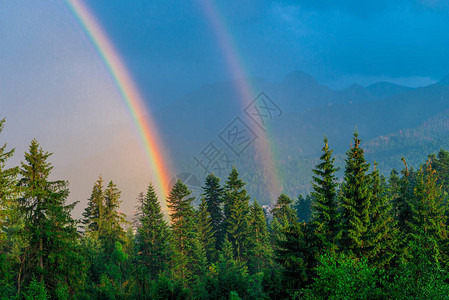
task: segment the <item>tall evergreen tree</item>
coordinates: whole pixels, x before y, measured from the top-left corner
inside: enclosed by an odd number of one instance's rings
[[[235,254],[238,259],[242,259],[243,255],[246,251],[246,244],[245,246],[247,235],[249,211],[249,201],[250,197],[247,195],[247,191],[244,188],[245,184],[242,179],[239,178],[239,174],[234,166],[226,182],[225,191],[224,207],[226,232],[230,242],[234,245]]]
[[[172,242],[175,249],[175,253],[173,261],[175,275],[183,280],[192,281],[196,275],[204,270],[205,255],[203,246],[195,229],[194,220],[194,211],[191,204],[194,198],[190,196],[191,192],[185,184],[179,179],[173,187],[167,199],[167,205],[170,210],[171,225],[172,233]]]
[[[224,233],[223,226],[224,219],[223,210],[223,195],[224,191],[220,184],[220,179],[213,174],[211,174],[206,177],[205,184],[203,188],[204,192],[204,196],[209,214],[211,218],[212,229],[216,244],[215,248],[219,250],[223,241],[225,232]]]
[[[416,184],[416,175],[413,169],[409,169],[404,158],[402,158],[404,165],[404,169],[401,171],[402,175],[398,182],[397,188],[393,185],[390,187],[397,189],[398,192],[397,196],[392,200],[393,210],[393,214],[397,222],[398,228],[400,232],[400,238],[401,242],[405,247],[407,236],[411,233],[410,222],[412,218],[412,209],[410,203],[414,196],[414,188]],[[395,185],[396,183],[393,181]]]
[[[287,225],[287,224],[291,224],[297,221],[297,217],[295,209],[292,208],[292,202],[293,202],[287,195],[283,194],[281,194],[278,198],[276,203],[274,207],[271,212],[274,219],[277,219],[279,223],[280,222]]]
[[[312,184],[313,188],[313,192],[311,194],[314,200],[312,207],[312,226],[321,252],[335,248],[336,244],[335,238],[338,232],[338,220],[339,218],[337,208],[337,178],[335,174],[338,170],[334,165],[335,158],[332,157],[332,151],[329,147],[327,137],[324,141],[323,153],[320,159],[320,163],[317,164],[313,170],[314,175]]]
[[[310,194],[306,195],[305,199],[302,194],[299,194],[293,206],[294,209],[296,210],[297,216],[298,221],[302,223],[308,223],[310,220],[312,216],[312,198]]]
[[[370,222],[368,228],[369,242],[367,256],[371,263],[380,268],[384,268],[394,262],[394,257],[398,250],[397,248],[398,244],[398,232],[396,223],[391,212],[392,206],[388,196],[387,185],[384,177],[380,176],[376,163],[375,166],[375,170],[371,173],[372,181],[372,195],[370,209]]]
[[[441,187],[437,182],[438,179],[435,172],[432,167],[430,159],[424,168],[422,166],[417,174],[417,181],[414,190],[414,196],[410,203],[412,211],[412,217],[410,221],[411,235],[412,240],[417,240],[424,239],[433,257],[434,262],[440,262],[445,259],[443,254],[439,245],[443,245],[442,241],[447,239],[447,235],[445,209],[443,194]]]
[[[169,229],[161,209],[156,193],[152,184],[150,183],[145,195],[142,193],[139,197],[139,204],[137,216],[138,220],[136,240],[137,254],[137,260],[143,272],[147,274],[152,279],[156,278],[159,273],[167,269],[169,265],[170,253],[170,244]]]
[[[12,157],[14,153],[14,149],[7,150],[7,144],[2,145],[4,146],[0,146],[0,254],[5,246],[6,238],[6,233],[5,231],[8,225],[11,225],[11,215],[14,203],[13,204],[13,199],[17,196],[16,183],[16,178],[18,171],[17,167],[10,168],[6,168],[6,164],[8,160]],[[5,119],[0,119],[0,135],[4,127]]]
[[[104,213],[102,222],[103,226],[103,231],[100,236],[100,239],[104,242],[107,249],[114,250],[116,242],[124,243],[126,239],[126,233],[123,226],[129,225],[125,214],[120,212],[119,210],[121,202],[120,197],[121,193],[113,182],[114,181],[110,181],[104,192]]]
[[[432,166],[436,173],[438,179],[438,183],[442,186],[443,191],[448,195],[449,193],[449,151],[443,150],[445,149],[440,149],[440,150],[437,155],[433,154],[429,156],[430,159],[432,163]]]
[[[264,211],[257,201],[254,201],[250,208],[249,227],[247,241],[247,252],[245,256],[248,257],[248,265],[252,273],[262,272],[271,266],[273,255],[273,250],[271,246]]]
[[[306,282],[310,279],[308,275],[308,271],[309,267],[308,262],[309,261],[305,234],[305,225],[301,223],[295,223],[285,228],[283,234],[285,238],[278,241],[277,247],[275,251],[276,256],[276,261],[282,266],[283,272],[283,279],[282,283],[285,290],[295,290],[305,286]]]
[[[206,255],[208,261],[211,262],[217,259],[217,251],[215,247],[216,246],[211,217],[208,208],[206,201],[204,197],[202,197],[201,202],[196,213],[197,214],[196,219],[197,229],[199,237],[203,244]]]
[[[84,229],[86,233],[95,233],[97,237],[103,233],[105,208],[104,197],[104,182],[100,174],[98,179],[93,186],[90,198],[88,200],[87,206],[83,214],[84,219],[82,221]]]
[[[17,255],[13,254],[15,249],[22,248],[15,233],[20,228],[22,219],[17,209],[16,203],[14,200],[17,196],[17,179],[18,167],[8,168],[6,166],[7,161],[12,157],[15,149],[7,150],[7,145],[5,144],[0,147],[0,287],[0,299],[6,299],[13,296],[14,292],[13,277],[13,262],[17,260]],[[0,119],[0,135],[2,131],[5,121],[5,119]]]
[[[348,152],[347,152],[344,181],[341,188],[342,191],[340,200],[341,204],[340,236],[339,245],[343,251],[352,253],[359,258],[363,257],[365,249],[369,243],[367,233],[370,220],[370,208],[372,196],[372,177],[367,173],[370,165],[366,161],[364,155],[364,151],[360,146],[360,140],[357,132],[354,132],[353,144]]]
[[[80,273],[84,272],[82,265],[78,260],[74,247],[78,236],[74,221],[71,216],[71,212],[76,203],[66,205],[66,198],[68,194],[67,182],[61,180],[55,181],[48,181],[53,166],[47,161],[51,154],[42,150],[37,141],[33,140],[29,148],[29,152],[25,154],[25,162],[21,163],[20,173],[22,177],[19,182],[23,197],[18,198],[18,205],[24,217],[24,234],[29,237],[29,244],[24,253],[24,258],[19,276],[19,290],[23,281],[30,281],[33,274],[37,275],[39,281],[44,283],[54,291],[56,286],[61,285],[72,286],[73,281],[83,277]]]

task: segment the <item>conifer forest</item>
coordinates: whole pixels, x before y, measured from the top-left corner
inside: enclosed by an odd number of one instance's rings
[[[173,186],[167,198],[168,211],[165,215],[152,183],[138,197],[137,214],[129,217],[120,212],[121,193],[114,182],[99,177],[93,186],[81,219],[74,219],[71,212],[78,203],[67,203],[68,183],[62,179],[50,180],[53,169],[49,149],[43,149],[37,140],[32,140],[26,153],[17,153],[0,137],[0,299],[442,299],[449,298],[449,245],[448,232],[449,152],[443,149],[416,166],[407,165],[407,157],[403,158],[403,168],[385,175],[374,162],[367,162],[358,131],[348,141],[342,180],[338,180],[331,142],[324,138],[320,160],[313,169],[312,192],[293,199],[284,194],[278,195],[272,207],[263,207],[248,194],[245,182],[235,166],[226,178],[219,178],[213,174],[207,175],[199,205],[193,205],[191,191],[180,179]],[[14,155],[22,156],[20,165],[11,167],[8,161]],[[8,124],[2,119],[0,129]]]

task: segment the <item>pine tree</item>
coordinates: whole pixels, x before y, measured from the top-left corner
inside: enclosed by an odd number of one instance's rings
[[[312,216],[312,198],[310,194],[306,195],[305,199],[302,194],[299,194],[297,199],[292,207],[296,210],[298,223],[299,222],[304,223],[308,223],[310,220]]]
[[[339,245],[342,250],[353,254],[359,258],[363,257],[365,248],[369,245],[367,233],[370,220],[370,209],[372,194],[371,188],[372,184],[371,176],[367,173],[370,165],[365,161],[363,149],[360,146],[360,142],[357,131],[354,135],[353,144],[348,152],[347,152],[344,181],[341,188],[341,207],[340,236]]]
[[[215,247],[216,244],[212,224],[212,220],[208,208],[207,204],[204,197],[202,197],[200,205],[198,208],[197,213],[196,222],[197,226],[197,230],[199,237],[203,244],[206,255],[208,261],[211,262],[217,259],[217,251]]]
[[[137,216],[138,220],[136,240],[137,254],[137,258],[138,264],[142,271],[152,279],[156,278],[159,273],[167,269],[169,265],[170,253],[170,244],[169,229],[161,209],[156,193],[152,184],[150,183],[145,195],[142,193],[139,197],[139,204]]]
[[[13,200],[17,193],[16,186],[16,178],[18,171],[17,167],[10,168],[6,168],[6,164],[8,160],[13,156],[15,149],[7,150],[7,145],[5,144],[2,146],[0,146],[0,253],[5,246],[6,240],[6,234],[5,230],[11,223],[11,215],[13,208],[14,203]],[[5,119],[0,119],[0,134],[4,127]]]
[[[332,151],[329,147],[327,137],[324,140],[323,154],[320,158],[320,161],[313,170],[314,175],[312,184],[313,188],[313,192],[311,194],[314,200],[312,207],[312,225],[314,233],[316,237],[317,243],[321,253],[327,250],[335,249],[336,245],[336,241],[335,238],[338,232],[338,222],[339,218],[337,210],[337,178],[335,174],[338,170],[334,166],[335,158],[332,157]]]
[[[21,271],[19,275],[19,291],[23,281],[30,281],[33,274],[37,275],[40,282],[44,282],[49,287],[55,287],[59,285],[67,285],[73,288],[74,282],[84,277],[84,271],[75,247],[78,236],[75,225],[75,221],[71,218],[71,212],[76,203],[68,205],[65,203],[68,192],[66,181],[49,181],[49,177],[53,167],[47,160],[51,154],[42,150],[37,141],[33,140],[29,148],[29,152],[25,154],[25,162],[21,163],[20,173],[22,177],[19,182],[22,194],[18,201],[19,208],[24,217],[24,226],[22,234],[28,236],[29,244],[23,254],[25,258],[22,262]]]
[[[285,240],[284,231],[291,225],[297,223],[297,215],[296,211],[292,207],[292,201],[286,194],[281,194],[278,198],[276,203],[274,207],[271,212],[272,216],[272,219],[269,225],[270,225],[271,242],[273,249],[276,249],[279,242]]]
[[[95,233],[97,237],[103,233],[105,208],[104,197],[104,192],[103,179],[100,175],[93,188],[89,199],[87,205],[83,214],[84,219],[82,221],[84,229],[86,233]]]
[[[7,150],[7,145],[5,144],[0,147],[0,287],[0,299],[6,299],[13,296],[14,291],[13,278],[14,274],[13,269],[13,262],[17,260],[17,256],[13,254],[15,249],[21,249],[21,243],[16,238],[15,232],[20,228],[22,219],[17,209],[17,206],[14,200],[17,196],[17,179],[18,167],[8,168],[6,166],[8,159],[12,157],[15,149]],[[5,119],[0,119],[0,135],[3,129]]]
[[[287,290],[296,289],[305,286],[309,279],[308,274],[308,255],[306,242],[306,238],[304,233],[305,225],[299,223],[295,223],[285,228],[283,233],[284,239],[278,241],[277,247],[275,252],[276,256],[276,261],[282,266],[283,272],[283,288]]]
[[[207,205],[207,209],[210,215],[211,219],[213,233],[216,243],[215,248],[219,250],[223,241],[225,232],[223,230],[224,215],[223,214],[223,195],[224,191],[220,184],[220,179],[213,174],[211,174],[206,177],[204,188],[203,186],[205,200]]]
[[[372,181],[372,195],[370,209],[370,222],[368,228],[368,234],[370,243],[368,246],[367,255],[370,262],[378,268],[383,268],[390,265],[394,262],[394,257],[397,252],[398,240],[398,232],[396,223],[391,212],[392,207],[391,202],[388,196],[387,185],[384,177],[380,176],[376,163],[375,165],[375,170],[371,173]]]
[[[292,202],[293,202],[287,195],[283,194],[281,194],[278,198],[276,203],[274,207],[271,212],[272,212],[273,218],[279,220],[277,221],[281,223],[287,225],[287,224],[291,224],[297,221],[297,217],[296,212],[292,207]]]
[[[446,220],[443,193],[441,187],[437,182],[437,177],[435,172],[432,167],[430,159],[424,168],[422,166],[417,174],[417,181],[414,190],[414,196],[410,203],[412,213],[412,217],[410,221],[410,227],[411,231],[410,235],[411,239],[417,241],[424,240],[429,249],[429,253],[432,253],[432,260],[437,263],[445,259],[440,247],[443,241],[447,239]]]
[[[409,222],[412,217],[412,210],[410,205],[410,201],[413,197],[413,192],[415,184],[415,172],[409,169],[404,158],[402,158],[405,167],[402,171],[402,176],[398,183],[398,195],[393,200],[393,211],[395,216],[398,223],[398,227],[401,233],[405,236],[409,234],[411,230],[409,227]]]
[[[234,166],[226,182],[225,191],[224,207],[226,232],[230,241],[233,245],[237,259],[242,259],[243,255],[246,251],[246,244],[245,246],[247,235],[249,211],[249,200],[250,198],[247,194],[247,192],[244,188],[245,184],[242,179],[239,178],[239,174]]]
[[[196,262],[197,258],[202,260],[201,255],[205,248],[199,244],[198,235],[195,230],[194,219],[194,212],[191,204],[194,198],[190,196],[191,192],[185,184],[180,180],[178,180],[173,187],[167,199],[167,205],[170,210],[172,237],[172,242],[174,246],[175,254],[173,260],[175,274],[181,279],[185,279],[191,281],[197,269]]]
[[[273,251],[270,242],[265,215],[261,206],[255,200],[250,208],[249,225],[247,245],[247,252],[245,256],[248,258],[248,265],[252,273],[257,273],[265,270],[271,266]]]
[[[440,150],[437,155],[433,154],[429,156],[430,159],[432,163],[432,166],[435,171],[438,178],[438,182],[442,187],[443,191],[447,194],[449,194],[449,151],[443,150],[445,149],[440,149]]]
[[[104,192],[104,213],[101,222],[103,226],[103,230],[99,236],[102,241],[104,242],[106,249],[113,250],[116,242],[125,243],[125,231],[123,227],[124,226],[128,225],[125,214],[120,212],[119,210],[121,202],[120,198],[121,192],[117,188],[113,181],[110,181]]]

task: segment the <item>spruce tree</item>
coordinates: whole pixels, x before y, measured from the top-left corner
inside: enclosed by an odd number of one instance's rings
[[[12,157],[14,153],[14,149],[7,150],[7,144],[2,145],[4,146],[0,146],[0,252],[2,252],[6,242],[6,229],[10,224],[11,226],[12,216],[11,216],[14,204],[13,200],[17,195],[16,182],[16,178],[18,171],[18,167],[6,168],[6,164],[8,160]],[[5,119],[0,119],[0,135],[4,127]]]
[[[360,146],[360,140],[357,132],[354,132],[353,144],[348,152],[347,152],[344,181],[341,188],[341,216],[339,238],[339,245],[341,250],[351,253],[360,259],[364,254],[364,250],[369,244],[367,232],[370,221],[370,208],[372,196],[372,177],[367,173],[370,166],[366,161],[364,155],[364,151]]]
[[[310,194],[306,195],[305,199],[302,194],[299,194],[293,206],[294,209],[296,210],[298,223],[299,222],[304,223],[308,223],[310,220],[312,216],[312,198]]]
[[[170,244],[169,229],[161,209],[156,193],[152,184],[150,183],[145,195],[142,193],[139,197],[139,205],[137,215],[138,221],[136,239],[137,255],[137,259],[140,269],[152,279],[157,278],[158,274],[167,269],[169,265],[170,253]]]
[[[247,195],[247,191],[244,188],[245,184],[242,179],[239,178],[239,174],[234,166],[226,182],[225,191],[224,207],[226,232],[230,241],[233,245],[237,259],[242,259],[243,255],[246,251],[246,243],[248,227],[249,207],[249,201],[250,197]]]
[[[29,152],[25,154],[25,162],[21,163],[20,173],[22,177],[19,182],[21,190],[21,196],[17,201],[24,218],[24,226],[22,234],[26,235],[29,239],[28,247],[24,251],[24,259],[20,268],[19,281],[19,290],[23,282],[29,282],[34,274],[40,282],[43,282],[54,291],[54,287],[58,285],[73,287],[74,282],[84,277],[83,265],[80,263],[76,248],[76,243],[78,236],[74,221],[71,216],[71,212],[76,202],[67,206],[66,201],[68,193],[67,182],[61,180],[55,181],[49,181],[50,172],[53,168],[47,160],[51,154],[42,150],[37,141],[33,140],[30,145]]]
[[[125,237],[126,233],[123,226],[129,225],[125,214],[120,212],[119,210],[121,202],[120,197],[121,193],[113,182],[114,181],[110,181],[108,185],[104,191],[104,212],[101,223],[103,224],[103,229],[99,237],[104,242],[106,249],[112,251],[115,247],[116,242],[124,243],[126,238]]]
[[[448,195],[449,193],[449,151],[443,150],[445,149],[440,149],[440,150],[437,155],[433,154],[429,156],[430,159],[432,163],[432,166],[436,173],[438,179],[438,183],[442,186],[443,191]]]
[[[337,186],[338,188],[337,178],[335,174],[338,170],[334,165],[335,158],[332,157],[332,151],[329,147],[327,138],[324,138],[324,146],[322,149],[323,154],[320,158],[320,163],[317,164],[313,170],[314,175],[312,184],[313,188],[311,195],[314,201],[312,205],[312,225],[314,233],[316,237],[316,241],[321,252],[336,248],[336,241],[335,239],[338,232],[338,224],[339,218],[337,208]]]
[[[367,257],[372,264],[379,268],[383,268],[391,265],[394,261],[394,257],[398,250],[398,231],[396,223],[391,212],[392,206],[389,198],[386,181],[384,177],[380,176],[376,163],[375,166],[375,170],[371,173],[372,181],[372,195],[370,209],[370,222],[368,228],[368,241],[369,241]]]
[[[409,226],[412,215],[412,210],[410,205],[410,201],[413,197],[415,184],[416,184],[416,175],[413,169],[409,169],[404,158],[402,158],[404,165],[404,169],[401,171],[402,175],[398,183],[398,195],[394,198],[392,202],[394,215],[397,221],[398,227],[402,235],[407,236],[411,231]]]
[[[410,221],[410,227],[411,231],[410,236],[412,240],[418,241],[425,241],[432,256],[432,260],[437,263],[445,260],[444,253],[440,247],[447,238],[447,230],[445,225],[446,221],[444,200],[441,186],[437,181],[438,179],[429,159],[425,167],[421,167],[417,175],[417,181],[414,190],[414,196],[410,203],[412,213],[412,217]]]
[[[224,191],[220,184],[220,179],[213,174],[211,174],[206,177],[205,184],[203,188],[204,192],[204,196],[209,214],[210,214],[213,233],[214,238],[216,243],[215,248],[219,250],[223,241],[225,232],[224,233],[223,226],[224,219],[223,210],[223,195]]]
[[[104,188],[103,184],[104,182],[100,174],[98,179],[93,186],[90,198],[88,200],[87,206],[83,214],[84,219],[82,221],[85,233],[95,233],[97,237],[103,233],[105,208],[104,197]]]
[[[17,255],[13,255],[15,249],[21,249],[22,243],[19,243],[18,237],[15,233],[20,228],[22,219],[17,209],[16,201],[14,201],[17,196],[17,178],[18,167],[8,168],[6,166],[7,161],[12,157],[15,149],[7,150],[7,145],[0,146],[0,287],[0,299],[6,299],[13,296],[14,292],[13,269],[13,262],[18,260]],[[0,135],[3,129],[5,119],[0,119]],[[23,238],[23,243],[27,240]]]
[[[174,270],[175,274],[178,278],[192,282],[194,276],[203,271],[204,255],[204,248],[195,229],[194,218],[194,211],[191,203],[194,198],[190,196],[191,192],[185,184],[179,179],[173,187],[167,199],[167,205],[170,210],[170,214],[172,235],[172,242],[174,246],[175,253],[173,258]]]
[[[196,225],[200,240],[202,241],[206,255],[208,261],[211,262],[217,259],[217,251],[215,247],[216,246],[214,234],[212,224],[212,220],[208,208],[206,201],[204,197],[202,197],[201,202],[196,213]]]
[[[297,217],[296,212],[292,207],[292,202],[293,202],[287,195],[283,194],[281,194],[278,198],[276,203],[274,207],[271,212],[274,220],[275,219],[279,221],[277,222],[279,222],[286,225],[291,224],[297,221]]]
[[[272,265],[273,250],[270,244],[270,242],[265,215],[262,208],[257,201],[254,201],[250,208],[249,225],[247,241],[247,252],[245,256],[248,258],[248,264],[249,268],[252,273],[257,273],[265,270]]]
[[[305,225],[300,223],[295,223],[284,229],[283,233],[284,239],[278,240],[275,252],[276,261],[282,266],[283,274],[283,279],[282,283],[285,290],[296,290],[302,287],[304,287],[309,279],[308,274],[308,268],[309,270],[308,261],[309,261],[308,256],[305,233]]]

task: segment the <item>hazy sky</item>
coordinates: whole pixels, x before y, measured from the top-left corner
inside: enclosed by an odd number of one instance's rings
[[[264,77],[278,82],[286,73],[300,69],[312,75],[322,82],[341,88],[355,81],[365,84],[381,79],[387,79],[414,85],[426,84],[449,73],[449,1],[380,0],[376,1],[343,0],[271,1],[215,1],[216,10],[223,18],[226,29],[231,35],[248,75]],[[123,54],[139,80],[154,91],[158,91],[158,86],[179,85],[181,90],[211,81],[228,79],[229,75],[209,22],[205,17],[201,1],[164,1],[140,1],[96,0],[89,3]]]
[[[55,177],[69,179],[71,183],[72,199],[82,201],[78,213],[84,206],[96,177],[102,173],[106,180],[113,179],[123,191],[126,212],[131,213],[138,192],[142,191],[151,178],[134,125],[115,86],[96,51],[67,5],[61,0],[0,0],[0,117],[7,117],[6,131],[0,137],[0,143],[6,141],[18,151],[13,162],[20,161],[31,139],[36,137],[46,149],[54,153]],[[365,85],[382,79],[414,86],[429,84],[449,73],[449,1],[429,0],[425,1],[388,0],[366,1],[355,0],[259,1],[227,1],[214,1],[217,12],[247,75],[253,77],[263,77],[271,81],[280,81],[289,71],[302,70],[334,88],[343,88],[355,82]],[[201,1],[94,0],[85,2],[95,15],[120,53],[146,99],[151,99],[148,104],[153,110],[205,84],[232,79],[213,29],[205,14]]]

